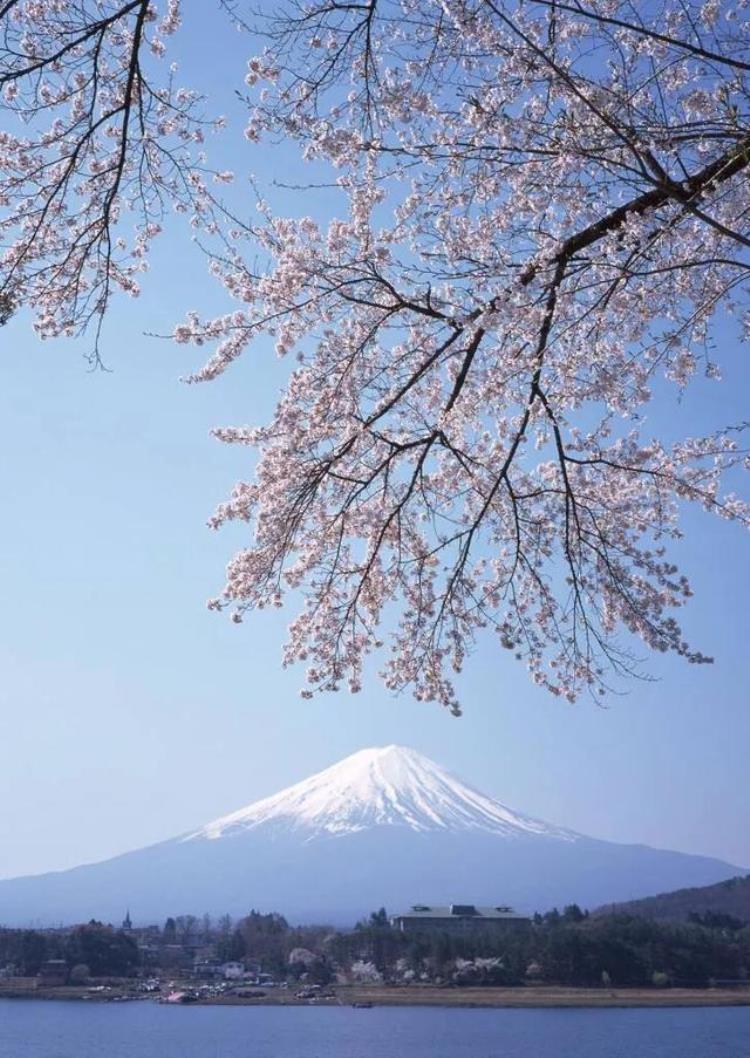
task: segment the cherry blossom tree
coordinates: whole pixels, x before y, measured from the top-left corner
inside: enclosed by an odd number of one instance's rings
[[[156,83],[148,77],[149,58],[159,59],[180,21],[179,0],[169,0],[162,14],[145,0],[0,0],[0,96],[7,119],[0,134],[0,231],[5,245],[0,264],[0,322],[6,322],[16,307],[25,303],[36,311],[36,328],[42,337],[79,333],[93,323],[95,342],[90,358],[98,364],[101,323],[115,288],[137,297],[152,240],[160,231],[166,211],[206,211],[210,198],[206,191],[204,158],[190,148],[202,143],[206,129],[216,124],[201,117],[195,92],[175,86],[172,68]],[[125,214],[134,220],[130,231],[120,223]]]
[[[717,318],[734,317],[741,333],[750,267],[750,4],[664,0],[636,5],[625,0],[312,0],[247,27],[265,38],[247,63],[247,141],[297,141],[302,157],[329,171],[342,203],[337,220],[278,217],[261,195],[244,216],[222,212],[209,192],[195,97],[166,79],[158,89],[147,85],[140,58],[146,48],[158,54],[179,22],[178,5],[6,0],[0,9],[6,27],[4,100],[35,132],[4,137],[3,230],[15,238],[3,261],[6,303],[32,303],[42,334],[61,333],[103,316],[114,284],[132,292],[168,194],[216,241],[209,265],[237,307],[217,319],[190,312],[173,338],[213,349],[192,382],[213,380],[264,336],[296,361],[270,424],[216,429],[218,439],[254,448],[258,461],[211,521],[246,520],[254,535],[229,565],[225,591],[209,604],[241,621],[247,611],[301,598],[283,657],[308,663],[308,690],[359,689],[367,656],[385,650],[385,684],[460,711],[453,682],[478,635],[488,635],[528,665],[532,680],[558,695],[603,694],[616,676],[638,671],[630,640],[701,663],[710,660],[686,642],[674,613],[692,593],[669,553],[686,502],[747,526],[750,506],[734,493],[747,462],[743,423],[720,423],[711,435],[671,438],[666,423],[645,426],[645,413],[661,414],[666,390],[717,383],[722,368],[714,337]],[[110,237],[125,212],[135,214],[134,242]],[[240,3],[220,4],[242,25]]]

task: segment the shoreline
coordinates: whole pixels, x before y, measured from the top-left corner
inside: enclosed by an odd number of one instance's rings
[[[475,1009],[648,1008],[730,1006],[750,1006],[750,989],[674,989],[655,991],[640,989],[616,989],[512,988],[466,988],[446,989],[434,986],[399,988],[358,988],[354,986],[338,987],[335,998],[309,1001],[277,997],[252,1000],[229,996],[197,1001],[204,1005],[279,1005],[352,1006],[356,1004],[370,1004],[374,1007],[405,1007],[410,1006]]]
[[[427,985],[400,987],[338,985],[333,996],[299,1000],[291,990],[270,989],[265,996],[252,998],[234,995],[200,997],[188,1004],[172,1004],[194,1006],[230,1006],[405,1007],[410,1006],[477,1009],[591,1009],[717,1007],[733,1007],[750,1006],[750,987],[695,989],[678,988],[654,989],[632,988],[612,989],[544,987],[540,986],[509,988],[445,988]],[[3,983],[0,987],[0,999],[51,1000],[74,1002],[157,1002],[156,997],[134,993],[127,987],[117,987],[106,993],[94,992],[87,988],[67,986],[40,988]]]

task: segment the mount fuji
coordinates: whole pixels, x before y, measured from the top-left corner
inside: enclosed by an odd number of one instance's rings
[[[349,924],[380,905],[396,911],[417,902],[446,903],[463,900],[479,904],[511,904],[526,912],[574,902],[587,907],[628,900],[681,887],[705,885],[744,873],[741,868],[715,859],[594,839],[517,812],[466,784],[415,750],[391,746],[361,750],[310,778],[179,837],[105,861],[65,871],[0,881],[0,924],[73,922],[95,918],[117,921],[127,906],[141,923],[180,913],[244,914],[251,908],[280,911],[292,921]]]

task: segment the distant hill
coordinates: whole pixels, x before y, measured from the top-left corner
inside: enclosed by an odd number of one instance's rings
[[[636,900],[603,906],[597,909],[596,914],[611,913],[625,913],[660,921],[687,921],[691,914],[710,914],[727,915],[750,924],[750,875],[745,875],[697,888],[686,888]]]

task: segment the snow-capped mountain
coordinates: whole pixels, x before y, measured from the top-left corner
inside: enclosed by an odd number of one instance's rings
[[[484,831],[508,837],[519,833],[551,836],[574,840],[577,835],[513,811],[469,786],[420,753],[404,747],[390,745],[382,748],[364,749],[301,782],[210,823],[187,836],[185,840],[205,838],[213,840],[261,827],[272,826],[303,833],[306,840],[325,835],[346,835],[380,826],[406,826],[415,831]]]
[[[744,873],[740,867],[704,857],[597,840],[526,816],[476,790],[414,750],[391,746],[361,751],[303,781],[179,837],[99,863],[55,873],[0,881],[0,924],[59,923],[98,918],[116,922],[129,907],[137,921],[159,921],[171,914],[202,913],[242,915],[252,908],[280,911],[291,920],[349,924],[381,905],[392,911],[417,903],[511,904],[528,912],[573,902],[592,907],[683,887],[705,885]]]

